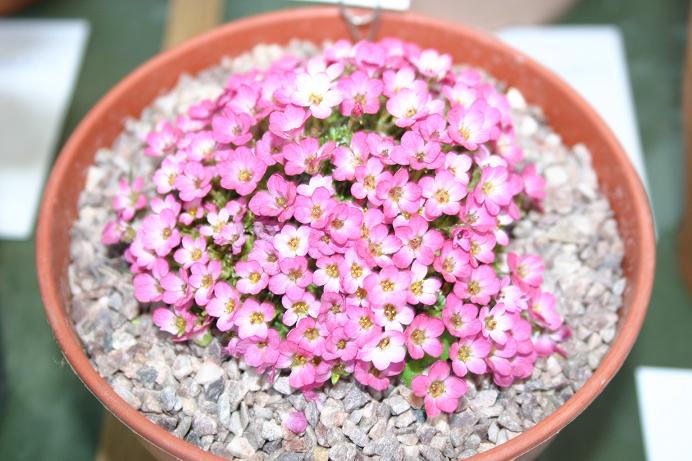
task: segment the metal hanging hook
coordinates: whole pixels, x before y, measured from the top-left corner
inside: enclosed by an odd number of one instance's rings
[[[373,40],[378,32],[381,13],[381,8],[379,2],[377,4],[375,8],[363,14],[357,14],[345,6],[343,0],[339,1],[339,11],[349,30],[350,35],[354,42],[357,42],[363,39],[363,36],[360,29],[361,28],[368,25],[367,40]]]

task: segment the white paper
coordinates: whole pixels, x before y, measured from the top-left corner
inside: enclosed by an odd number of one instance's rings
[[[500,37],[514,47],[524,52],[555,72],[580,93],[596,110],[614,132],[628,155],[648,192],[648,183],[636,119],[636,115],[628,72],[625,52],[620,31],[616,26],[526,26],[506,28],[499,32]]]
[[[89,29],[88,23],[81,20],[36,20],[0,19],[0,238],[25,239],[31,235],[46,173],[55,152],[75,82]]]
[[[692,370],[684,369],[649,367],[637,367],[635,373],[642,431],[647,461],[686,461],[692,459],[692,429],[689,423],[689,417],[692,413]]]
[[[410,0],[336,0],[320,0],[317,2],[336,4],[342,3],[347,6],[370,8],[374,8],[379,7],[383,9],[404,11],[409,9],[410,5]],[[298,1],[309,1],[314,4],[315,0],[295,0]]]

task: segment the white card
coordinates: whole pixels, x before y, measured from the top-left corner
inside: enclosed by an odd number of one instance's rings
[[[635,372],[641,423],[647,461],[667,461],[688,460],[692,459],[692,429],[689,422],[689,417],[692,413],[692,370],[684,369],[649,367],[637,367]]]
[[[35,217],[47,171],[55,152],[75,82],[89,29],[88,23],[82,20],[40,20],[0,19],[0,238],[23,239],[30,237],[34,226]]]

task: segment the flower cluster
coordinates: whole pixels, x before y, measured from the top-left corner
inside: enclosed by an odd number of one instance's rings
[[[525,166],[515,140],[507,98],[475,69],[453,69],[450,56],[389,38],[378,43],[339,41],[308,61],[284,57],[267,70],[232,75],[221,97],[199,103],[173,123],[163,122],[147,137],[145,153],[161,161],[150,182],[155,192],[146,198],[143,178],[122,182],[113,204],[118,217],[104,228],[103,243],[124,243],[137,301],[153,304],[153,322],[176,339],[208,342],[214,333],[225,340],[227,352],[268,375],[288,372],[290,385],[309,394],[328,380],[351,375],[360,383],[382,391],[399,375],[424,399],[428,416],[455,410],[471,376],[489,374],[499,387],[530,376],[537,357],[561,351],[558,344],[570,334],[556,310],[554,295],[541,290],[544,266],[538,256],[507,253],[511,227],[529,207],[539,207],[545,183],[532,165]]]

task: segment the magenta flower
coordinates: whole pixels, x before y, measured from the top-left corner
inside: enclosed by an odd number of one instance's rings
[[[410,268],[411,280],[407,294],[407,301],[411,304],[415,304],[420,303],[426,305],[433,305],[436,303],[438,294],[442,285],[441,281],[434,277],[427,277],[429,267],[415,260]]]
[[[363,114],[375,114],[379,111],[380,105],[379,97],[382,93],[383,85],[382,81],[378,79],[370,79],[366,73],[362,71],[356,71],[348,77],[340,80],[338,86],[344,98],[341,103],[341,113],[345,116],[350,116],[359,117]]]
[[[203,237],[193,238],[187,235],[183,235],[181,242],[181,246],[174,254],[174,260],[186,270],[196,263],[206,264],[208,260],[208,253],[206,252],[207,240]]]
[[[512,329],[513,325],[512,317],[508,314],[502,304],[498,304],[491,308],[487,306],[482,307],[479,312],[479,319],[481,322],[481,331],[484,337],[492,339],[496,343],[502,345],[508,341],[508,331]]]
[[[455,215],[459,213],[461,207],[460,204],[461,199],[465,197],[467,193],[466,185],[456,180],[455,176],[448,171],[444,170],[437,172],[434,178],[429,176],[424,177],[419,181],[422,196],[426,198],[425,209],[425,215],[427,219],[432,220],[444,214],[451,215]]]
[[[269,130],[277,136],[284,139],[292,139],[297,137],[303,130],[303,126],[309,115],[305,110],[294,105],[288,105],[281,111],[275,111],[270,114],[269,119]]]
[[[347,203],[340,203],[334,207],[329,217],[329,221],[326,229],[328,230],[331,237],[337,244],[344,245],[348,241],[358,239],[361,234],[361,228],[363,217],[363,213],[361,209]]]
[[[264,216],[277,217],[279,222],[284,222],[291,218],[293,213],[292,205],[295,201],[296,195],[296,184],[286,180],[280,174],[272,174],[267,181],[267,191],[262,190],[255,193],[251,199],[248,205],[250,209],[255,215]]]
[[[519,284],[520,286],[537,287],[541,285],[543,281],[544,266],[541,258],[534,255],[528,255],[520,256],[513,252],[509,252],[507,259],[508,265],[511,273],[513,282]]]
[[[404,212],[413,213],[417,211],[419,207],[419,200],[421,196],[421,187],[417,184],[409,181],[409,176],[408,172],[405,168],[401,168],[393,175],[388,172],[384,172],[380,177],[380,181],[376,187],[376,195],[383,203],[383,210],[386,218],[393,218],[400,213]]]
[[[411,274],[407,271],[401,271],[394,266],[390,265],[385,267],[378,273],[373,273],[367,276],[364,281],[364,287],[368,294],[368,301],[374,306],[381,306],[386,303],[397,304],[404,304],[406,301],[407,293],[411,280]]]
[[[409,165],[413,170],[436,169],[443,165],[445,158],[441,151],[441,146],[439,142],[424,139],[420,134],[414,131],[407,131],[403,135],[399,146],[394,147],[391,154],[391,159],[399,165]]]
[[[143,209],[146,205],[147,201],[146,197],[142,192],[145,180],[141,177],[137,177],[130,184],[126,179],[121,179],[118,184],[118,192],[112,201],[112,207],[119,215],[122,220],[127,221],[131,221],[137,211]]]
[[[438,357],[442,354],[443,347],[439,339],[445,328],[443,322],[436,318],[430,317],[424,314],[419,314],[413,320],[404,333],[406,340],[406,344],[409,355],[414,359],[422,359],[426,353],[432,357]]]
[[[310,234],[310,228],[306,226],[301,226],[297,228],[289,224],[283,227],[279,233],[274,236],[273,244],[280,257],[285,258],[299,256],[304,256],[307,254]]]
[[[240,304],[240,296],[237,290],[224,281],[218,281],[214,286],[213,296],[206,305],[205,310],[211,316],[217,318],[216,325],[220,331],[229,331],[234,325],[233,321]]]
[[[282,305],[285,310],[281,322],[288,326],[295,325],[301,319],[309,316],[317,319],[321,309],[321,303],[317,301],[312,293],[293,290],[282,297]]]
[[[490,342],[482,337],[469,337],[461,339],[459,342],[454,343],[450,346],[449,355],[452,362],[452,368],[455,374],[460,377],[464,377],[469,371],[477,375],[481,375],[487,373],[487,365],[485,360],[489,353],[492,347]]]
[[[459,400],[465,393],[467,389],[466,382],[456,377],[450,376],[450,367],[447,362],[437,361],[429,370],[427,374],[422,374],[415,377],[412,382],[411,386],[414,394],[420,397],[424,397],[424,401],[426,413],[429,418],[435,417],[442,412],[450,413],[454,412],[457,408]]]
[[[244,196],[249,194],[257,188],[257,184],[262,178],[267,168],[265,164],[252,153],[252,151],[244,147],[239,147],[231,154],[227,160],[218,166],[218,170],[221,177],[221,186],[235,191],[240,195]]]
[[[389,229],[387,226],[380,224],[369,230],[365,236],[366,240],[360,240],[356,241],[356,250],[359,256],[369,265],[378,265],[381,267],[392,264],[391,255],[397,252],[401,247],[401,240],[394,235],[389,234]]]
[[[330,216],[336,207],[336,203],[332,197],[332,195],[325,187],[318,187],[310,197],[302,196],[298,196],[295,202],[294,215],[295,219],[303,224],[308,224],[312,227],[320,229],[326,226]]]
[[[241,113],[237,113],[230,111],[225,111],[223,114],[214,116],[212,120],[212,133],[214,140],[223,143],[231,143],[237,146],[243,145],[252,139],[252,133],[250,132],[253,122],[252,117],[247,114]]]
[[[477,306],[469,303],[465,304],[454,294],[448,294],[445,303],[445,307],[442,312],[442,319],[450,334],[462,338],[471,337],[477,335],[481,330],[481,322],[478,318],[478,314],[479,310]]]
[[[279,260],[279,272],[271,277],[268,284],[268,288],[272,293],[280,295],[290,292],[293,293],[302,293],[307,286],[312,282],[312,273],[308,268],[308,260],[304,257],[292,257]]]
[[[208,264],[198,263],[193,264],[190,268],[190,272],[189,283],[194,292],[194,298],[197,305],[204,306],[209,302],[214,286],[221,273],[221,263],[217,260],[210,260]]]
[[[236,263],[235,268],[236,274],[241,278],[236,282],[236,287],[240,293],[247,294],[257,294],[268,286],[269,277],[262,269],[259,263],[255,261],[240,261]]]
[[[332,108],[340,103],[342,99],[342,95],[340,91],[332,87],[332,82],[329,76],[325,73],[317,73],[315,74],[303,73],[296,76],[296,90],[292,97],[292,102],[299,106],[308,107],[312,115],[318,119],[326,119],[332,112]]]
[[[365,344],[359,355],[359,360],[370,361],[379,370],[386,370],[391,364],[402,362],[406,355],[405,338],[402,332],[394,330],[383,331],[371,338],[369,342]]]
[[[384,370],[379,370],[370,362],[358,360],[355,365],[354,374],[355,379],[362,384],[373,388],[373,389],[382,391],[388,388],[390,384],[390,380],[389,377],[399,375],[403,370],[405,365],[404,361],[392,364]]]
[[[454,287],[454,292],[460,299],[468,299],[472,302],[483,305],[488,303],[499,291],[500,287],[500,282],[493,267],[489,265],[481,265],[471,271],[470,277],[457,281]]]
[[[254,298],[246,298],[241,307],[236,314],[235,323],[238,327],[238,334],[241,339],[252,337],[266,338],[268,331],[268,324],[274,316],[275,311],[273,306],[268,302],[258,303]]]

